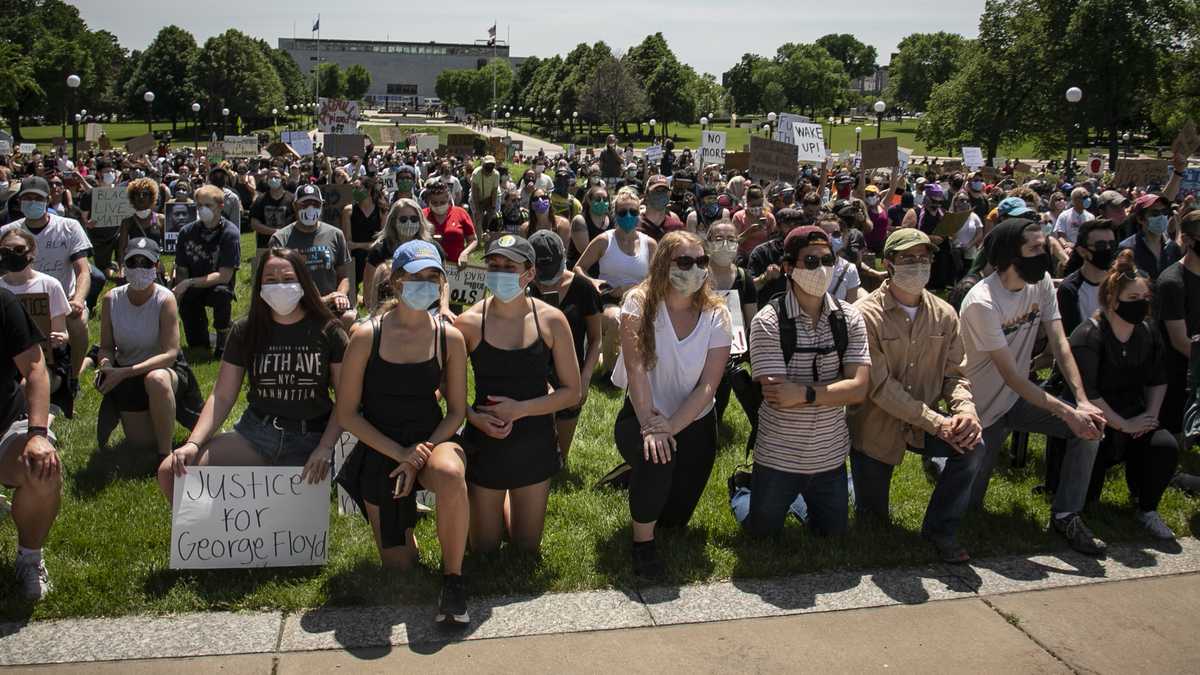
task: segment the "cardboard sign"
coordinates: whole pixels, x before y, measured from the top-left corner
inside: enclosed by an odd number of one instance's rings
[[[405,141],[403,130],[397,126],[384,126],[379,128],[380,132],[381,143],[386,144],[400,143]]]
[[[1200,147],[1200,134],[1197,133],[1196,125],[1192,120],[1188,120],[1181,129],[1172,144],[1172,151],[1181,155],[1186,159],[1196,152]]]
[[[50,344],[51,322],[50,302],[48,293],[15,294],[15,296],[39,330],[45,339],[42,344],[43,353],[48,363],[54,364],[53,351]]]
[[[865,139],[861,141],[861,168],[868,170],[880,168],[895,168],[898,158],[897,138],[893,137],[875,139]]]
[[[439,143],[439,139],[437,135],[433,134],[418,134],[415,138],[415,144],[417,152],[426,151],[436,151]]]
[[[213,141],[208,144],[206,152],[206,157],[210,163],[215,164],[222,162],[226,156],[223,141]]]
[[[342,99],[320,98],[318,103],[317,120],[319,130],[326,133],[343,134],[354,132],[358,130],[359,110],[358,102]]]
[[[790,143],[755,136],[751,136],[750,143],[750,170],[754,180],[784,180],[794,184],[798,178],[799,172],[796,156],[795,146]]]
[[[1200,195],[1200,168],[1188,168],[1182,175],[1179,193],[1180,199],[1189,195]]]
[[[468,265],[460,266],[449,261],[446,265],[447,279],[450,291],[450,303],[466,306],[470,306],[484,298],[485,289],[486,267],[475,265]]]
[[[749,170],[750,164],[750,152],[727,152],[725,156],[725,166],[728,171],[744,171]]]
[[[125,147],[128,153],[135,156],[149,153],[154,150],[157,144],[152,133],[147,133],[129,140],[126,142]]]
[[[163,254],[173,254],[180,229],[186,224],[197,220],[197,205],[193,203],[167,203],[165,207],[165,218]]]
[[[349,455],[357,444],[358,440],[353,434],[344,431],[334,445],[333,464],[331,475],[336,476]],[[356,503],[342,486],[338,483],[337,497],[338,513],[342,515],[361,515]]]
[[[970,217],[972,213],[971,210],[956,212],[949,212],[945,213],[935,229],[933,234],[947,238],[953,238]]]
[[[972,169],[982,168],[985,164],[981,148],[977,147],[962,147],[963,165]]]
[[[313,155],[313,139],[307,131],[283,131],[281,135],[281,140],[292,148],[301,157]]]
[[[32,143],[21,143],[18,148],[20,153],[23,155],[30,155],[37,150],[36,144]]]
[[[125,188],[119,187],[104,187],[91,190],[92,198],[92,209],[91,216],[97,229],[118,228],[123,219],[133,215],[134,209],[127,196]]]
[[[355,155],[363,155],[365,148],[364,138],[361,134],[355,133],[346,134],[327,133],[323,134],[323,153],[330,158],[348,158]]]
[[[940,169],[941,173],[948,174],[958,173],[962,171],[964,164],[961,160],[948,160],[940,165]]]
[[[284,142],[280,141],[276,141],[267,146],[266,151],[272,157],[286,157],[298,159],[301,157],[291,146]]]
[[[99,139],[98,143],[101,150],[106,152],[112,150],[112,144],[110,139],[106,133],[102,133]]]
[[[186,475],[175,480],[170,548],[171,569],[207,569],[323,565],[327,557],[329,513],[329,478],[312,486],[300,478],[303,467],[212,467],[190,466]]]
[[[1000,179],[1001,175],[999,171],[993,167],[989,166],[983,166],[980,170],[984,180],[990,183],[994,183]]]
[[[726,132],[702,131],[701,145],[695,156],[697,169],[701,170],[709,164],[716,164],[721,166],[725,164]]]
[[[473,148],[476,135],[474,134],[448,134],[446,144],[450,147],[460,147],[464,146]]]
[[[793,138],[792,143],[797,146],[797,158],[799,162],[818,164],[824,162],[826,157],[826,148],[822,126],[818,124],[796,123],[792,125]]]
[[[1113,188],[1138,187],[1145,187],[1152,183],[1166,184],[1168,177],[1168,160],[1146,159],[1118,158],[1116,174],[1113,181]]]
[[[86,124],[85,133],[85,140],[91,142],[98,142],[100,138],[104,133],[103,126],[94,122],[90,122]]]
[[[226,136],[223,142],[225,154],[226,158],[249,158],[258,156],[259,151],[258,144],[258,140],[256,136]]]
[[[794,126],[798,124],[802,124],[811,122],[810,118],[800,115],[785,112],[778,114],[776,124],[775,132],[773,138],[778,141],[793,144],[795,139]]]
[[[323,222],[340,227],[342,210],[347,205],[352,203],[353,186],[349,184],[328,184],[320,186],[324,200],[321,218]]]
[[[745,354],[748,348],[747,335],[744,322],[744,317],[738,290],[717,291],[724,299],[731,316],[731,324],[733,331],[731,347],[731,355]]]

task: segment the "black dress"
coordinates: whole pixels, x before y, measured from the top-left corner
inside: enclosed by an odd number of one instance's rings
[[[351,242],[356,243],[368,243],[374,241],[382,227],[381,211],[377,204],[369,216],[364,213],[356,202],[352,206],[351,219]],[[352,255],[355,266],[355,281],[356,285],[361,283],[369,252],[365,250],[353,250]]]

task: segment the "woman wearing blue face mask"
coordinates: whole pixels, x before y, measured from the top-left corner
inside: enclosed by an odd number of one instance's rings
[[[611,229],[615,226],[608,190],[603,185],[590,188],[585,196],[583,213],[573,219],[571,226],[571,237],[568,243],[568,266],[573,267],[591,241],[601,233]],[[589,274],[597,274],[599,270],[589,269]]]
[[[705,238],[708,229],[711,224],[719,220],[727,221],[730,217],[729,212],[721,206],[718,200],[719,196],[716,189],[711,186],[706,185],[698,189],[698,205],[688,213],[686,223],[687,230]]]
[[[462,565],[467,541],[469,513],[463,448],[453,440],[466,411],[466,346],[460,331],[431,315],[427,308],[438,305],[446,278],[439,250],[430,242],[411,240],[397,248],[392,261],[391,283],[394,297],[380,316],[355,328],[346,351],[344,373],[338,405],[338,418],[359,440],[336,479],[354,499],[372,527],[383,565],[405,569],[417,564],[418,552],[413,532],[417,519],[415,493],[423,487],[437,496],[437,532],[443,560],[443,589],[437,622],[468,623]],[[446,400],[446,414],[442,413],[437,392]]]
[[[1168,236],[1171,208],[1170,201],[1158,194],[1144,194],[1135,201],[1130,213],[1128,219],[1137,229],[1135,234],[1121,242],[1120,248],[1133,250],[1136,267],[1149,275],[1152,280],[1156,279],[1160,273],[1172,264],[1182,258],[1182,251],[1176,242]]]
[[[529,221],[522,227],[521,236],[527,238],[535,232],[541,230],[548,230],[557,234],[564,245],[570,240],[571,221],[564,217],[552,213],[550,196],[543,190],[535,189],[531,195],[528,204]]]
[[[467,471],[471,506],[470,540],[473,551],[497,550],[507,525],[509,540],[521,550],[537,550],[540,546],[549,491],[549,480],[561,467],[554,413],[578,405],[581,397],[580,375],[569,325],[562,312],[543,301],[527,297],[526,289],[536,277],[536,254],[527,239],[504,234],[489,244],[485,258],[488,270],[485,284],[491,294],[458,317],[454,324],[464,335],[474,371],[476,401],[467,411],[468,424],[462,438],[468,454]],[[551,375],[553,371],[555,385],[551,394]]]

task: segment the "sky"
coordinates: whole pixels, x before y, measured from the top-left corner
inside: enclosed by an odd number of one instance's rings
[[[985,0],[963,0],[955,3],[926,1],[848,0],[829,2],[749,2],[704,0],[657,2],[642,0],[605,0],[589,3],[458,0],[421,3],[373,2],[346,3],[317,0],[262,0],[252,3],[164,3],[159,0],[73,0],[90,28],[112,31],[126,49],[144,49],[163,26],[173,23],[191,31],[199,43],[232,27],[277,46],[278,37],[309,37],[313,20],[321,14],[321,38],[410,41],[466,42],[487,38],[487,30],[495,21],[500,40],[510,37],[512,56],[550,56],[568,53],[577,43],[603,40],[618,53],[638,43],[647,35],[661,31],[678,58],[699,71],[712,73],[718,78],[747,52],[770,56],[784,42],[810,42],[827,33],[850,33],[877,49],[879,64],[886,64],[899,41],[910,33],[943,30],[974,38]],[[573,7],[592,7],[597,11],[584,11]]]

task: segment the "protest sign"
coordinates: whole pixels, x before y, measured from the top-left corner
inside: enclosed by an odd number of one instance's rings
[[[932,234],[946,238],[953,238],[969,218],[973,211],[967,210],[968,211],[950,212],[944,213],[936,228]]]
[[[224,139],[224,146],[225,156],[229,158],[249,158],[258,156],[259,151],[258,144],[258,140],[256,136],[226,136]]]
[[[1033,168],[1031,165],[1018,161],[1013,165],[1013,175],[1018,178],[1027,177],[1033,175]]]
[[[994,183],[998,181],[1001,175],[999,171],[993,167],[989,166],[983,166],[980,170],[984,180],[990,183]]]
[[[154,150],[156,143],[153,134],[147,133],[129,140],[125,145],[127,152],[132,155],[139,155],[146,154]]]
[[[100,137],[104,132],[103,126],[97,123],[92,122],[87,124],[85,130],[85,140],[91,142],[98,142]]]
[[[725,164],[726,132],[702,131],[701,145],[696,155],[696,168],[701,171],[706,165],[715,164],[722,166]]]
[[[861,168],[868,170],[879,168],[895,168],[898,158],[897,138],[893,137],[875,139],[865,139],[861,141]]]
[[[485,289],[486,267],[475,265],[465,265],[461,266],[454,263],[446,263],[447,280],[450,290],[450,303],[468,306],[472,305],[483,298]]]
[[[1196,125],[1192,120],[1188,120],[1183,126],[1173,142],[1172,147],[1173,152],[1180,154],[1186,159],[1192,155],[1200,146],[1200,134],[1197,133]]]
[[[271,157],[285,157],[299,159],[301,156],[291,146],[284,142],[280,141],[276,141],[267,146],[266,150]]]
[[[284,131],[281,135],[281,140],[285,143],[292,147],[295,152],[302,157],[312,155],[313,153],[313,143],[312,138],[308,132],[304,131]]]
[[[724,299],[731,316],[733,333],[731,347],[731,354],[736,355],[744,353],[749,349],[740,298],[738,291],[732,289],[718,292]]]
[[[134,210],[126,194],[126,189],[119,187],[103,187],[91,190],[92,198],[92,218],[97,229],[117,228],[124,218],[133,215]]]
[[[1195,195],[1200,196],[1200,168],[1190,168],[1185,170],[1182,176],[1179,193],[1180,199],[1189,195]]]
[[[339,134],[335,133],[324,133],[322,143],[323,151],[326,156],[332,158],[348,158],[355,155],[362,155],[365,149],[364,137],[358,133]]]
[[[166,221],[164,231],[164,239],[163,254],[173,254],[180,229],[186,224],[197,220],[197,205],[193,203],[166,203],[165,212]]]
[[[12,146],[11,141],[5,140],[0,140],[0,156],[8,156],[12,154]]]
[[[6,130],[0,128],[0,141],[6,141],[10,143],[14,140],[10,132]]]
[[[794,184],[798,178],[799,172],[797,163],[795,146],[790,143],[755,136],[751,136],[750,143],[750,171],[755,180],[784,180]]]
[[[51,318],[49,293],[28,293],[15,295],[30,318],[38,328],[44,338],[42,345],[42,350],[48,363],[54,364],[53,353],[49,339],[51,331]]]
[[[425,151],[434,151],[437,149],[439,142],[438,136],[434,134],[418,134],[416,137],[416,149],[418,152]]]
[[[36,151],[36,144],[32,143],[20,143],[18,149],[22,155],[29,155]]]
[[[808,117],[791,113],[784,112],[777,115],[775,134],[773,135],[774,140],[790,144],[794,144],[795,140],[794,126],[797,124],[809,123],[811,121]]]
[[[1153,183],[1165,184],[1168,179],[1168,160],[1120,158],[1117,161],[1117,168],[1112,187],[1121,188],[1134,186],[1143,187]]]
[[[458,156],[470,156],[474,154],[475,141],[476,137],[474,134],[448,134],[446,143],[448,151],[451,155]]]
[[[749,152],[727,152],[725,156],[725,166],[728,171],[745,171],[749,169],[750,165],[750,156]]]
[[[344,207],[352,202],[353,185],[349,184],[327,184],[320,186],[324,199],[321,218],[323,222],[339,227],[341,222],[341,214]]]
[[[175,479],[172,520],[170,566],[174,569],[207,569],[323,565],[327,557],[329,513],[329,477],[313,486],[301,478],[302,467],[229,467],[189,466],[186,475]]]
[[[317,119],[319,130],[326,133],[343,134],[358,131],[359,109],[358,102],[344,99],[320,98],[318,104]]]
[[[647,165],[655,165],[660,163],[663,155],[663,150],[661,146],[655,145],[647,148],[644,152],[644,157]]]
[[[397,126],[385,126],[379,127],[381,143],[387,145],[387,144],[400,143],[406,140],[401,128]]]
[[[981,148],[964,146],[962,149],[962,164],[971,169],[976,169],[981,168],[985,164]]]
[[[948,160],[940,165],[941,173],[948,174],[958,173],[962,171],[964,164],[961,160]]]
[[[800,163],[810,162],[815,164],[823,162],[826,156],[826,149],[822,126],[818,124],[796,123],[792,125],[793,138],[789,141],[797,146],[797,158]]]
[[[897,149],[897,161],[901,172],[906,172],[911,162],[911,152],[903,149]]]
[[[347,458],[357,444],[358,440],[354,435],[349,432],[344,431],[334,445],[333,464],[331,475],[336,476],[340,471]],[[338,513],[344,515],[361,515],[357,504],[343,487],[339,482],[337,492]]]

